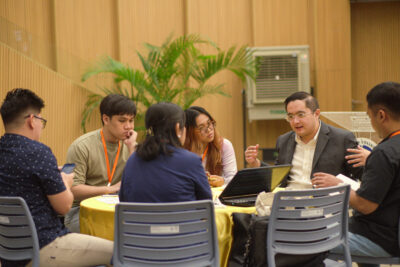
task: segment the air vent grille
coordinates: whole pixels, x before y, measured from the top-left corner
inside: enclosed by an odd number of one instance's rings
[[[296,92],[301,91],[310,92],[309,59],[309,47],[305,45],[303,46],[284,46],[256,47],[250,48],[252,53],[258,64],[258,74],[255,80],[247,79],[246,90],[246,104],[249,121],[255,120],[276,119],[284,119],[286,112],[284,105],[284,100],[290,95]]]
[[[298,75],[298,59],[297,54],[294,53],[290,55],[268,56],[263,56],[257,57],[259,64],[259,72],[256,81],[256,97],[258,100],[278,98],[285,98],[289,95],[297,91],[299,87],[298,82],[299,82]]]

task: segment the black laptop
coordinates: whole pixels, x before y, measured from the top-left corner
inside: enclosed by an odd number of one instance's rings
[[[237,172],[230,182],[219,196],[221,203],[232,206],[241,206],[245,207],[254,206],[256,201],[257,195],[263,191],[270,192],[274,190],[279,185],[289,172],[292,166],[293,165],[287,164],[285,165],[272,165],[264,167],[243,169]]]

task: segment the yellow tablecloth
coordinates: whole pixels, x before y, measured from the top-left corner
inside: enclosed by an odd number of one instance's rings
[[[114,220],[115,204],[118,203],[118,196],[112,195],[106,195],[87,199],[81,202],[80,207],[80,229],[82,233],[104,238],[110,240],[114,240]],[[236,212],[251,213],[255,213],[255,208],[253,207],[249,208],[224,206],[217,205],[215,208],[215,214],[218,237],[220,257],[220,266],[226,266],[227,263],[232,240],[232,229],[233,221],[232,223],[231,213]],[[216,197],[223,190],[220,188],[213,188],[213,195]]]

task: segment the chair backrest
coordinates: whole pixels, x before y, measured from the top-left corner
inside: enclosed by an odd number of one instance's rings
[[[219,257],[218,242],[215,222],[213,201],[209,200],[201,200],[201,201],[166,203],[126,203],[122,202],[116,205],[115,216],[114,245],[114,257],[113,255],[114,266],[219,266]]]
[[[267,256],[269,266],[275,266],[275,255],[279,253],[300,255],[301,254],[312,254],[327,251],[341,244],[344,246],[346,266],[351,266],[351,259],[347,243],[348,219],[348,206],[350,189],[349,185],[338,186],[322,189],[301,190],[291,191],[280,191],[275,194],[268,227],[267,244]]]
[[[28,207],[24,199],[20,197],[0,197],[0,258],[12,261],[25,260],[31,259],[34,267],[39,266],[39,245],[38,238],[34,222]]]

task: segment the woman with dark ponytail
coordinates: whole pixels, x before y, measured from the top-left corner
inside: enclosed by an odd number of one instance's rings
[[[159,103],[151,106],[147,111],[145,115],[146,136],[143,142],[139,144],[136,150],[127,161],[121,182],[121,186],[119,195],[120,201],[137,202],[169,202],[190,201],[204,199],[212,199],[211,190],[199,157],[183,148],[182,147],[185,141],[186,132],[185,125],[185,114],[179,106],[171,103]]]

